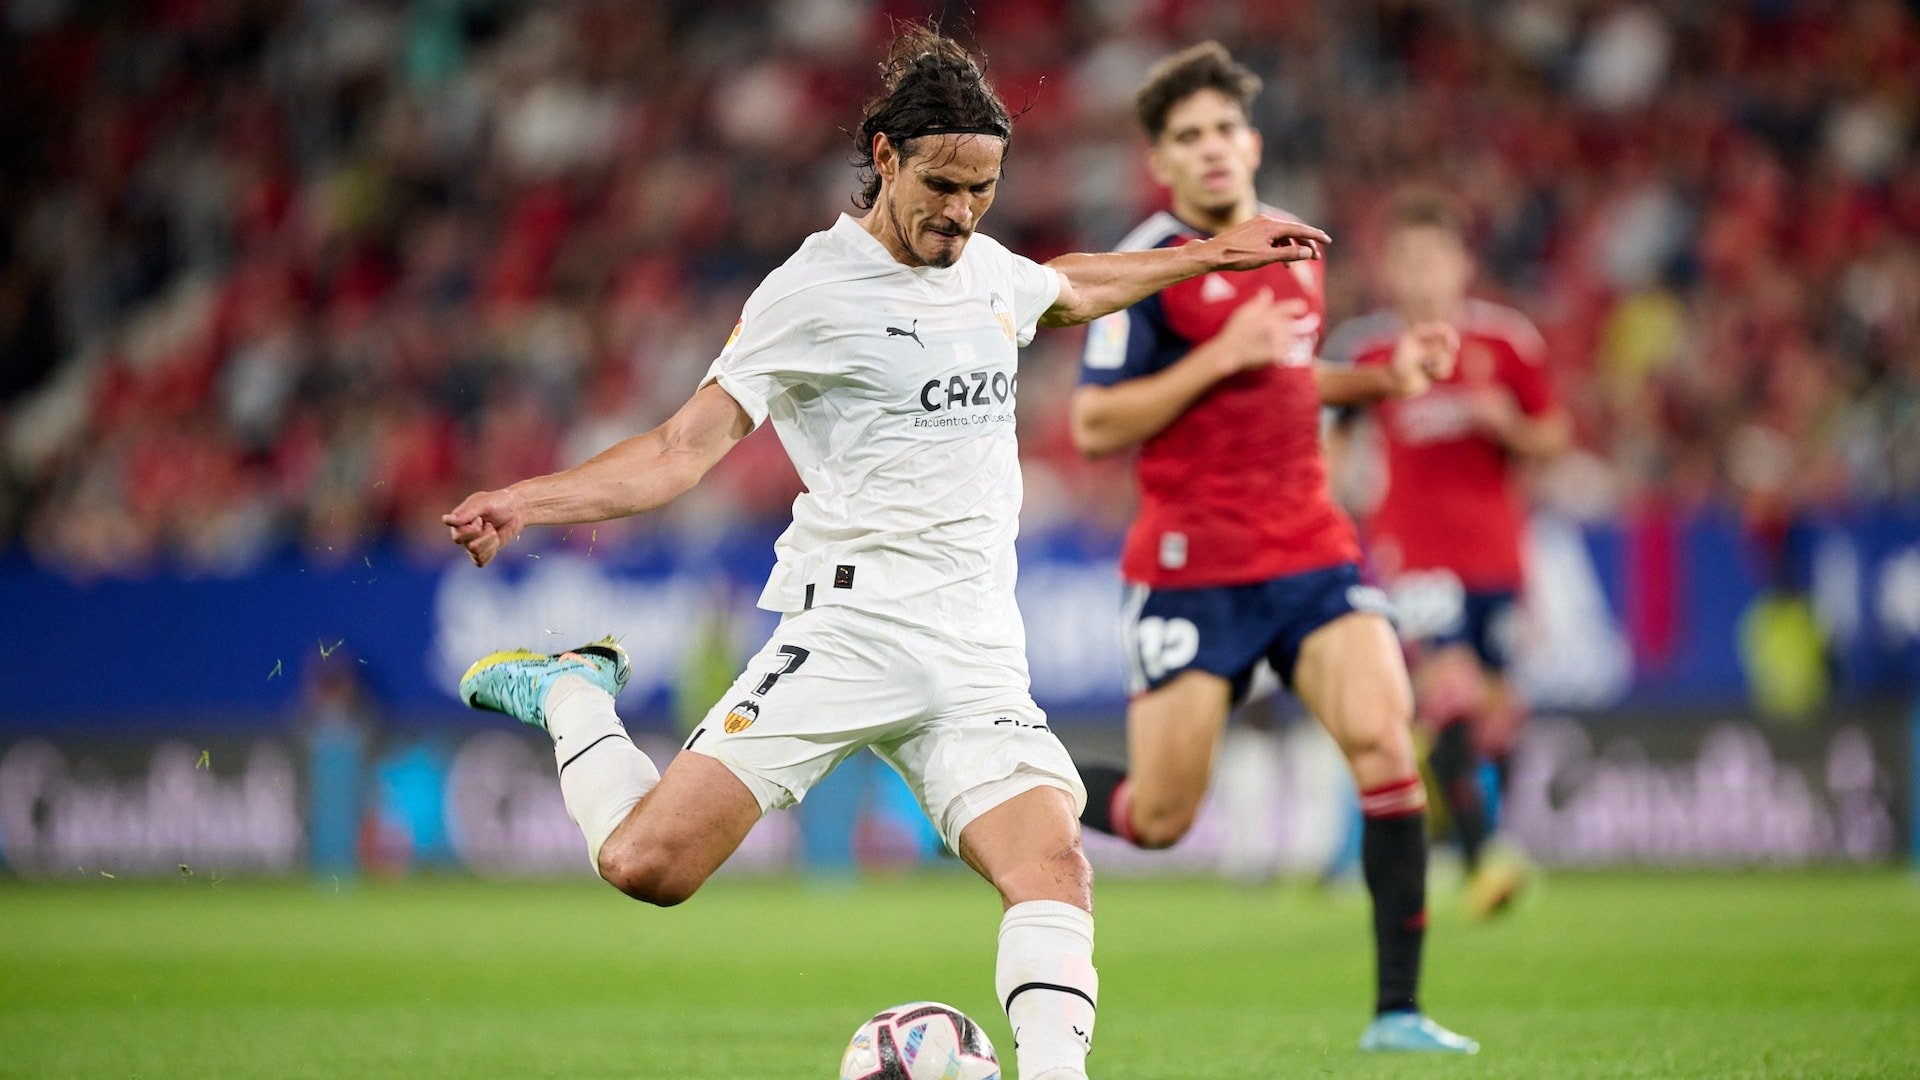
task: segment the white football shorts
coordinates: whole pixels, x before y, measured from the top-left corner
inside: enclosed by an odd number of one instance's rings
[[[1028,666],[1021,648],[968,643],[932,629],[841,606],[822,606],[784,616],[773,635],[685,742],[685,749],[716,758],[744,782],[765,811],[796,805],[809,789],[846,758],[869,746],[903,776],[950,848],[958,852],[960,834],[977,816],[1038,786],[1059,788],[1073,796],[1077,815],[1087,798],[1075,766],[1030,695]]]

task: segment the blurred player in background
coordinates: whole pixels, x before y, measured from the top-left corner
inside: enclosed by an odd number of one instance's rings
[[[1302,262],[1236,274],[1211,273],[1166,289],[1091,327],[1071,416],[1074,440],[1090,456],[1136,448],[1140,509],[1126,541],[1121,568],[1130,588],[1125,617],[1133,696],[1128,712],[1129,769],[1082,768],[1089,796],[1082,823],[1147,848],[1167,848],[1187,832],[1206,793],[1226,719],[1263,661],[1270,665],[1340,745],[1362,795],[1362,870],[1373,901],[1377,968],[1376,1016],[1360,1040],[1364,1050],[1472,1052],[1478,1045],[1423,1016],[1416,995],[1425,925],[1426,814],[1411,732],[1412,695],[1384,595],[1361,583],[1354,529],[1330,499],[1320,445],[1320,407],[1417,394],[1452,361],[1454,336],[1443,323],[1416,325],[1395,338],[1390,363],[1358,369],[1320,365],[1314,352],[1323,310],[1320,264]],[[1125,239],[1123,249],[1178,250],[1274,211],[1261,205],[1253,183],[1263,147],[1248,115],[1260,81],[1215,43],[1173,55],[1154,68],[1137,99],[1154,177],[1171,190],[1172,211],[1155,214]]]
[[[1374,410],[1385,451],[1386,489],[1366,529],[1372,562],[1389,589],[1415,654],[1414,681],[1417,717],[1434,739],[1429,762],[1469,874],[1468,905],[1482,917],[1501,909],[1526,882],[1526,867],[1515,852],[1488,858],[1490,823],[1481,782],[1481,762],[1492,759],[1499,777],[1526,710],[1504,680],[1521,621],[1526,510],[1516,484],[1518,468],[1561,451],[1570,439],[1570,422],[1550,386],[1542,337],[1523,314],[1466,295],[1475,271],[1460,215],[1444,195],[1414,189],[1399,195],[1389,212],[1380,281],[1393,306],[1346,323],[1329,337],[1325,357],[1363,369],[1391,363],[1398,339],[1408,326],[1441,319],[1458,329],[1461,345],[1455,370],[1418,398],[1381,402]]]
[[[625,653],[608,641],[556,656],[507,651],[482,658],[461,682],[462,698],[544,729],[554,740],[563,797],[603,878],[637,899],[665,906],[685,901],[736,849],[765,811],[792,805],[845,758],[870,746],[900,772],[953,849],[1003,896],[996,982],[1025,1080],[1084,1079],[1096,1005],[1091,879],[1075,820],[1084,795],[1073,764],[1030,696],[1023,628],[1014,596],[1016,530],[1022,490],[1014,421],[1017,353],[1039,326],[1083,323],[1197,274],[1316,257],[1317,229],[1264,217],[1247,221],[1211,240],[1176,250],[1062,257],[1042,267],[974,231],[996,197],[1012,119],[962,45],[917,27],[895,39],[859,131],[865,213],[812,236],[750,296],[740,323],[691,400],[664,424],[574,468],[470,496],[444,518],[455,540],[482,567],[528,526],[596,522],[656,509],[689,490],[735,444],[769,418],[805,484],[760,605],[784,615],[772,638],[696,728],[663,776],[627,737],[613,704],[626,673]]]

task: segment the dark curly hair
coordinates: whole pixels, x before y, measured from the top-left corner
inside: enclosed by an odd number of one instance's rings
[[[965,47],[926,24],[909,24],[893,41],[880,68],[883,91],[867,103],[857,133],[855,162],[864,188],[853,200],[857,208],[868,209],[875,204],[881,185],[873,153],[873,136],[883,133],[905,161],[918,138],[929,134],[964,133],[986,134],[1009,140],[1013,119],[984,76],[984,60],[977,62]]]
[[[1200,90],[1213,89],[1225,94],[1239,104],[1244,115],[1251,116],[1251,107],[1261,88],[1263,81],[1248,68],[1234,60],[1225,47],[1214,41],[1207,41],[1166,57],[1149,70],[1146,82],[1135,97],[1137,115],[1149,138],[1156,141],[1164,133],[1168,116],[1174,106]]]

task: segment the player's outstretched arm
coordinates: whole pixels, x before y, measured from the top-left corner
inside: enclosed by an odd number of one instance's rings
[[[463,546],[476,566],[483,566],[528,526],[590,523],[629,516],[661,507],[692,488],[753,426],[746,412],[718,384],[707,384],[662,425],[646,433],[626,439],[584,463],[556,473],[523,480],[502,489],[474,493],[443,517],[454,543]]]
[[[1297,323],[1307,307],[1299,300],[1276,301],[1271,290],[1265,288],[1236,308],[1218,334],[1193,349],[1175,363],[1155,373],[1109,385],[1081,385],[1072,398],[1070,432],[1077,448],[1087,457],[1096,457],[1137,446],[1166,428],[1219,381],[1249,369],[1276,362],[1290,351],[1298,337]]]
[[[1178,282],[1212,271],[1250,269],[1276,262],[1289,262],[1319,258],[1319,245],[1331,241],[1323,231],[1308,225],[1260,215],[1206,240],[1148,251],[1064,255],[1047,263],[1062,279],[1060,295],[1040,320],[1042,327],[1080,324],[1126,307]]]
[[[1358,367],[1320,362],[1315,365],[1316,382],[1323,404],[1334,406],[1362,405],[1388,398],[1405,398],[1424,393],[1434,381],[1451,375],[1459,349],[1459,335],[1455,328],[1443,322],[1422,322],[1405,330],[1396,342],[1394,353],[1386,364]]]
[[[1567,449],[1572,440],[1571,418],[1564,408],[1556,407],[1536,416],[1526,414],[1512,394],[1502,388],[1490,388],[1469,396],[1469,409],[1477,424],[1508,451],[1520,457],[1539,459],[1551,458]]]

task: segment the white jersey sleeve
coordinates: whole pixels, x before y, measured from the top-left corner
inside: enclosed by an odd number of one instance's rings
[[[1039,320],[1058,298],[1063,285],[1059,272],[1008,250],[1007,254],[1015,294],[1014,313],[1016,324],[1016,342],[1021,348],[1030,344],[1036,333]]]
[[[765,284],[750,297],[733,332],[701,383],[716,382],[745,410],[756,428],[767,420],[772,403],[795,386],[817,386],[829,373],[832,351],[819,333],[818,312],[807,307],[804,290],[781,290],[771,297]]]
[[[1058,298],[1063,285],[1059,272],[1013,252],[996,240],[977,232],[970,241],[968,250],[974,259],[983,261],[991,268],[990,275],[1012,291],[1010,304],[996,288],[990,295],[991,309],[1006,337],[1020,347],[1029,346],[1036,333],[1039,320]]]

